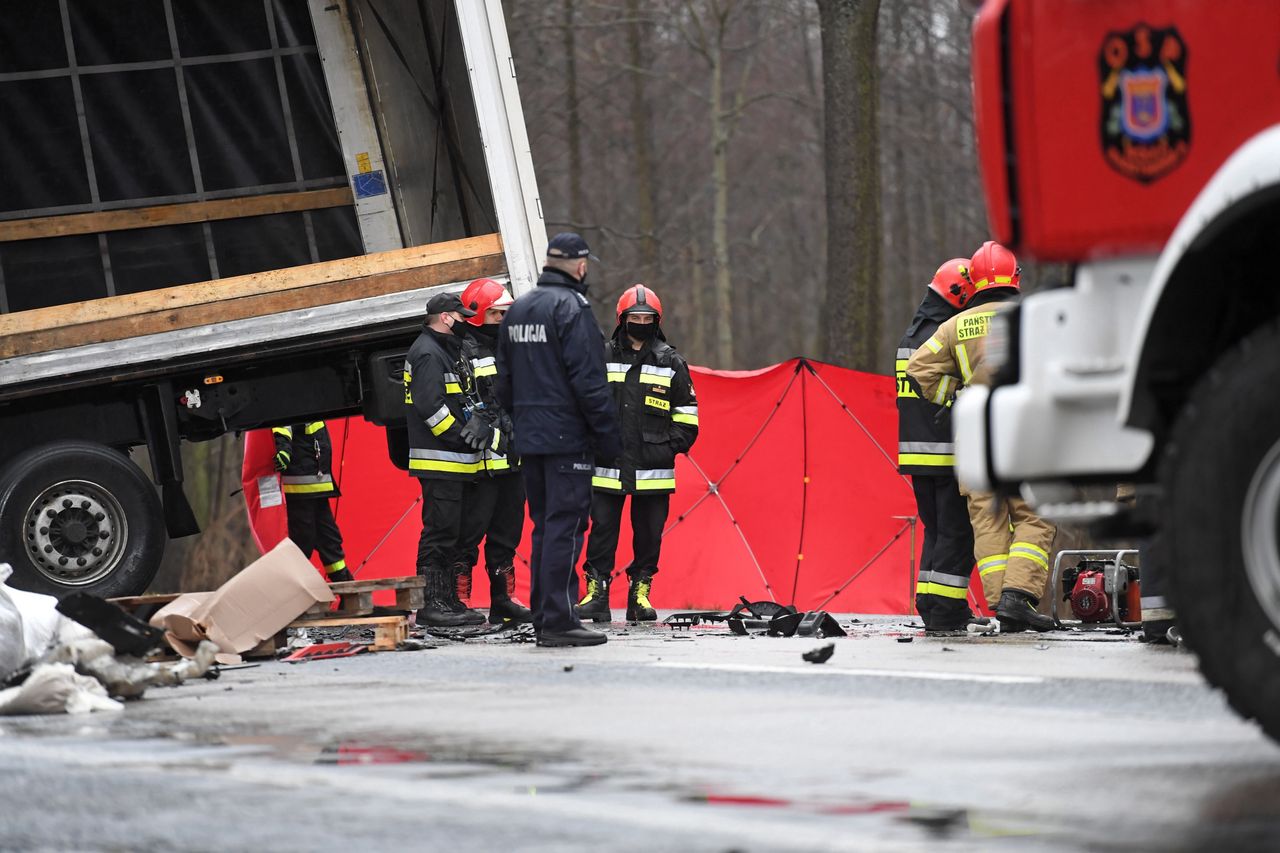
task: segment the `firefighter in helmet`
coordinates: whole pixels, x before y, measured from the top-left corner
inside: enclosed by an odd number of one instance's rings
[[[341,535],[328,499],[341,495],[332,470],[332,442],[327,428],[323,420],[272,428],[275,447],[274,466],[282,475],[282,489],[285,495],[289,537],[307,557],[318,550],[328,582],[352,581],[353,577],[346,566]]]
[[[623,452],[619,459],[597,458],[592,483],[591,524],[585,566],[587,589],[577,608],[579,617],[597,622],[611,622],[609,595],[624,503],[630,495],[633,536],[633,560],[626,570],[630,582],[626,615],[628,621],[653,621],[657,616],[648,598],[653,578],[658,571],[662,534],[669,511],[670,494],[675,490],[675,457],[690,450],[698,435],[698,404],[686,361],[666,341],[661,327],[662,305],[655,291],[638,283],[623,292],[616,306],[617,324],[611,339],[604,344],[607,377],[619,415]]]
[[[471,596],[472,572],[483,539],[486,571],[490,586],[490,622],[494,624],[531,622],[533,614],[514,597],[515,581],[514,556],[522,535],[525,517],[525,493],[518,460],[514,455],[486,448],[483,453],[482,468],[474,485],[465,492],[457,556],[454,565],[459,597],[465,604]],[[514,430],[510,416],[501,407],[496,398],[497,368],[495,357],[499,325],[514,300],[500,283],[488,278],[480,278],[470,283],[460,296],[463,305],[476,313],[457,326],[463,345],[463,356],[471,364],[476,402],[502,433],[511,436]]]
[[[988,604],[994,608],[1003,632],[1053,629],[1053,620],[1035,609],[1046,592],[1049,554],[1057,528],[1037,515],[1018,497],[1001,498],[992,493],[967,491],[968,510],[975,537],[974,554]],[[988,383],[992,371],[986,360],[986,340],[990,321],[1002,304],[1014,302],[1020,294],[1020,269],[1012,252],[994,241],[986,241],[969,261],[968,273],[974,292],[961,312],[946,322],[911,355],[907,368],[908,376],[917,383],[924,398],[940,404],[952,399],[962,386]]]
[[[907,376],[908,361],[915,350],[934,335],[940,325],[962,310],[975,292],[966,273],[968,258],[953,258],[940,266],[931,280],[916,313],[900,342],[896,355],[897,403],[899,422],[898,472],[911,476],[918,516],[923,528],[923,544],[915,598],[916,608],[928,632],[948,632],[964,630],[972,616],[968,603],[968,588],[974,561],[974,535],[964,496],[960,492],[954,469],[954,447],[946,387],[936,399],[920,397],[915,382]]]

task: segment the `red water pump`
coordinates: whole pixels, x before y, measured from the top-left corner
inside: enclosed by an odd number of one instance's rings
[[[1135,621],[1140,619],[1140,590],[1137,567],[1122,565],[1116,574],[1117,582],[1108,583],[1106,568],[1115,565],[1110,561],[1083,560],[1077,566],[1063,570],[1062,578],[1063,597],[1068,599],[1074,617],[1085,623],[1109,622],[1115,619],[1113,608],[1118,606],[1120,621]]]

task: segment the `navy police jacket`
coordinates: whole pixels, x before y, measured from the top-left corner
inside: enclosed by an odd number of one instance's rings
[[[558,455],[593,451],[609,458],[621,453],[621,440],[614,402],[607,381],[603,355],[604,341],[585,294],[587,286],[555,268],[544,268],[534,290],[518,298],[507,312],[499,331],[497,354],[497,400],[514,420],[516,455]]]

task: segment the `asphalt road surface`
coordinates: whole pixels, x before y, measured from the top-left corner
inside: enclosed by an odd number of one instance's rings
[[[1201,682],[1192,655],[1103,632],[946,639],[925,638],[905,620],[862,619],[821,666],[803,662],[800,655],[828,640],[733,636],[719,626],[682,631],[614,625],[608,646],[589,649],[542,649],[501,636],[440,644],[436,648],[289,665],[274,661],[173,688],[155,689],[120,713],[0,720],[0,848],[7,850],[610,850],[777,851],[805,850],[1280,850],[1280,750]]]

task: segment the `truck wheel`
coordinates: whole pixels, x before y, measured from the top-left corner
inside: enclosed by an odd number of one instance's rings
[[[1270,737],[1280,740],[1280,440],[1280,324],[1274,323],[1254,333],[1220,359],[1195,388],[1175,428],[1161,464],[1162,500],[1161,535],[1168,538],[1170,592],[1185,642],[1198,654],[1201,670],[1210,683],[1223,689],[1231,705],[1245,717],[1257,719]]]
[[[81,590],[103,597],[140,594],[146,589],[158,569],[167,538],[160,499],[146,475],[124,455],[103,445],[67,440],[37,447],[20,455],[0,473],[0,558],[13,564],[15,587],[58,596]]]

